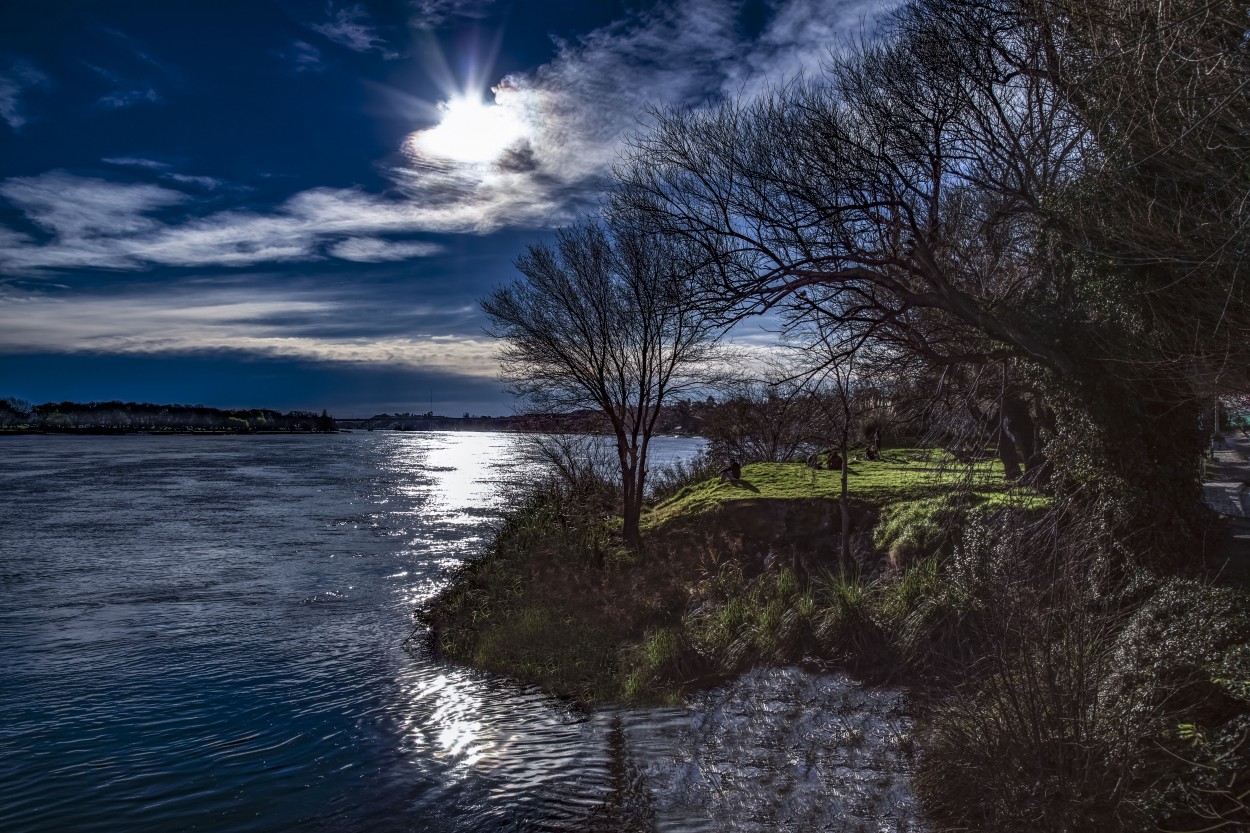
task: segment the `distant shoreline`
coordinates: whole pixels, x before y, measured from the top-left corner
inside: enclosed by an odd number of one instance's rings
[[[364,428],[344,427],[324,431],[304,430],[239,431],[226,429],[172,429],[166,430],[77,428],[54,430],[39,428],[18,428],[0,427],[0,437],[13,436],[128,436],[139,435],[162,436],[299,436],[365,432],[430,433],[439,432],[466,433],[551,433],[552,427],[518,424],[505,425],[453,425],[441,424],[432,426],[395,428]],[[701,438],[701,434],[658,432],[655,437],[690,438]],[[597,433],[578,429],[570,429],[570,433]],[[462,423],[477,420],[458,420]]]
[[[200,405],[123,402],[119,400],[83,403],[65,401],[34,405],[12,397],[0,400],[0,434],[91,434],[110,435],[143,433],[166,434],[264,434],[329,433],[358,430],[557,433],[596,434],[611,430],[606,418],[598,411],[582,410],[565,413],[529,413],[504,416],[472,415],[466,411],[461,417],[439,415],[431,411],[420,413],[379,413],[368,417],[334,418],[324,408],[321,412],[292,410],[284,413],[268,408],[224,409]],[[689,408],[662,408],[655,434],[698,435],[703,421],[692,416]]]

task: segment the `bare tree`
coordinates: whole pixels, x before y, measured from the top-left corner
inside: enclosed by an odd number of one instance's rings
[[[688,255],[679,243],[645,234],[618,217],[609,227],[588,221],[559,232],[554,246],[534,244],[516,262],[523,279],[494,291],[481,304],[491,322],[490,334],[504,341],[503,365],[513,391],[539,409],[559,412],[592,407],[607,416],[615,442],[620,478],[625,539],[633,547],[641,546],[639,527],[646,482],[649,444],[663,405],[677,395],[705,384],[720,332],[696,305]]]

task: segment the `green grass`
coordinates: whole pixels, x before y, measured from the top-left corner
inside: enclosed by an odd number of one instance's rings
[[[955,489],[967,489],[975,501],[995,504],[1006,501],[1013,486],[1003,479],[1001,463],[996,460],[978,463],[970,468],[960,464],[944,452],[927,449],[895,449],[884,453],[880,461],[855,460],[848,468],[848,497],[859,502],[880,506],[948,495]],[[837,471],[813,470],[800,463],[759,463],[743,466],[741,483],[733,484],[714,478],[686,487],[672,497],[655,506],[644,518],[645,525],[658,526],[672,518],[716,510],[733,501],[752,499],[838,498],[841,493],[841,473]]]

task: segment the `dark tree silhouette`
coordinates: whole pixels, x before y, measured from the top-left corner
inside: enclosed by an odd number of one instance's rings
[[[649,444],[663,405],[683,392],[705,383],[719,333],[695,304],[685,251],[679,245],[642,233],[619,219],[610,227],[588,222],[560,231],[554,246],[532,245],[516,264],[524,279],[496,290],[481,302],[491,322],[491,334],[504,342],[503,364],[512,389],[539,410],[565,412],[589,407],[601,411],[610,424],[620,473],[625,539],[634,547],[640,546],[639,524],[645,491]]]
[[[657,111],[655,129],[636,138],[621,166],[614,205],[700,252],[707,297],[729,321],[776,308],[822,318],[849,331],[845,356],[870,342],[881,357],[922,376],[981,380],[968,388],[984,422],[993,426],[1005,464],[1041,470],[1049,453],[1059,489],[1085,490],[1093,484],[1119,529],[1137,531],[1141,550],[1176,554],[1196,538],[1203,516],[1196,461],[1202,445],[1197,408],[1216,391],[1246,388],[1250,364],[1250,288],[1244,280],[1250,181],[1237,173],[1250,169],[1245,7],[1219,1],[921,0],[899,8],[882,40],[834,59],[823,76],[789,85],[751,102],[730,101],[702,111]],[[1044,413],[1054,428],[1040,450],[1030,423]],[[984,399],[995,379],[1002,396]]]

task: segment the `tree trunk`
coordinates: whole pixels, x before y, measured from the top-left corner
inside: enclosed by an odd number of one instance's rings
[[[1010,429],[1010,421],[1004,408],[1000,408],[997,430],[997,452],[1003,466],[1005,479],[1012,481],[1019,480],[1022,475],[1021,465],[1015,437]]]
[[[1148,382],[1126,380],[1095,370],[1059,397],[1055,415],[1056,435],[1047,450],[1057,491],[1092,495],[1105,523],[1130,554],[1146,563],[1166,569],[1194,563],[1201,557],[1212,514],[1203,501],[1198,462],[1204,450],[1204,435],[1199,423],[1202,406],[1173,392],[1152,387]]]
[[[850,517],[848,501],[849,425],[844,421],[841,435],[840,452],[842,463],[841,467],[840,500],[841,531],[840,538],[840,566],[844,572],[850,563]]]
[[[642,499],[639,478],[639,468],[622,447],[620,458],[622,489],[622,515],[623,521],[622,534],[626,544],[630,549],[638,552],[641,548],[640,520]]]
[[[641,502],[632,497],[627,500],[623,513],[623,537],[627,546],[632,550],[638,553],[642,548],[642,542],[640,530]]]

